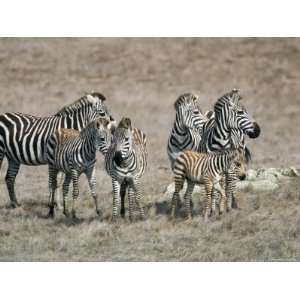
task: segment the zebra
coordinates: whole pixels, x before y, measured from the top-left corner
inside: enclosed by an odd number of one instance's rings
[[[92,92],[82,97],[73,103],[64,107],[57,113],[51,116],[45,117],[40,117],[19,113],[5,113],[0,116],[0,170],[5,156],[8,160],[8,170],[5,178],[10,200],[10,206],[14,208],[20,205],[16,198],[15,189],[15,180],[20,168],[21,164],[31,166],[35,166],[47,164],[46,153],[46,146],[49,138],[58,128],[69,128],[79,130],[83,128],[89,123],[99,117],[107,117],[114,121],[105,103],[106,98],[100,93],[96,92]]]
[[[84,173],[87,177],[92,196],[94,200],[97,214],[102,215],[98,204],[98,200],[95,189],[96,183],[95,171],[96,155],[97,150],[105,155],[110,144],[111,137],[110,132],[111,126],[110,121],[106,118],[99,118],[86,126],[81,132],[71,129],[58,129],[49,139],[47,146],[47,158],[49,173],[49,217],[54,217],[54,210],[55,204],[54,197],[57,186],[57,174],[61,171],[66,174],[65,180],[63,186],[63,194],[64,214],[68,217],[70,214],[67,199],[68,192],[71,181],[73,182],[73,197],[71,214],[72,218],[76,218],[76,211],[75,207],[79,194],[78,182],[80,174]]]
[[[174,174],[175,188],[172,199],[171,210],[171,216],[174,217],[180,200],[179,192],[182,190],[185,180],[187,180],[187,188],[184,197],[184,205],[187,219],[191,218],[192,214],[191,207],[192,201],[191,197],[195,184],[205,183],[206,201],[204,216],[206,221],[208,219],[212,212],[215,212],[215,205],[213,200],[212,202],[212,194],[213,188],[220,192],[221,196],[220,207],[220,213],[226,212],[228,206],[223,177],[230,169],[239,175],[239,179],[243,180],[246,178],[245,167],[246,161],[243,149],[240,148],[236,149],[225,150],[221,152],[209,153],[201,153],[187,150],[180,153],[175,161],[173,172]]]
[[[113,208],[112,221],[116,221],[119,215],[120,201],[121,199],[121,215],[123,219],[125,216],[125,208],[124,204],[126,192],[128,189],[129,209],[129,217],[130,221],[133,221],[133,201],[137,205],[141,219],[145,219],[144,211],[140,203],[141,199],[141,188],[140,177],[144,174],[147,164],[146,136],[140,129],[132,127],[130,119],[124,117],[119,123],[113,134],[112,142],[105,157],[106,170],[108,174],[112,178],[113,198]]]
[[[202,113],[199,107],[199,101],[197,96],[191,93],[184,93],[176,100],[174,105],[176,113],[175,121],[168,140],[167,149],[168,156],[171,164],[171,168],[172,168],[177,155],[184,150],[196,150],[198,147],[201,140],[203,124],[208,120]]]
[[[240,102],[242,98],[238,90],[234,88],[232,91],[224,95],[218,99],[214,107],[214,114],[206,113],[206,116],[210,114],[210,118],[203,126],[203,134],[197,152],[207,152],[211,153],[228,149],[235,147],[243,147],[244,149],[247,162],[249,162],[251,158],[251,154],[248,148],[246,147],[244,138],[246,134],[251,138],[257,138],[260,134],[260,128],[256,121],[254,121],[245,108]],[[234,173],[228,172],[226,176],[226,183],[229,202],[233,208],[238,208],[234,193],[237,179]],[[234,192],[230,193],[229,194],[229,190]]]

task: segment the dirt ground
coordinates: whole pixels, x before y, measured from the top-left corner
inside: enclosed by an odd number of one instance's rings
[[[300,196],[298,179],[282,187],[277,193],[239,193],[241,209],[230,213],[223,218],[205,224],[199,215],[190,222],[169,222],[166,216],[155,211],[155,202],[159,202],[167,185],[173,180],[166,152],[166,145],[175,114],[173,103],[182,92],[196,92],[203,104],[203,112],[211,108],[218,97],[235,87],[240,89],[243,96],[244,105],[261,126],[262,134],[257,140],[246,140],[253,154],[252,168],[269,167],[300,166],[300,128],[299,124],[300,104],[300,38],[251,38],[239,39],[224,38],[132,39],[122,38],[40,39],[0,38],[0,113],[15,111],[44,116],[55,113],[63,106],[79,98],[82,94],[94,90],[102,93],[108,98],[107,103],[117,121],[123,116],[131,117],[135,126],[144,130],[148,139],[149,167],[143,179],[145,206],[151,207],[147,221],[130,224],[126,221],[113,226],[108,220],[112,206],[111,182],[103,170],[103,160],[99,154],[98,169],[98,190],[104,212],[104,220],[96,217],[85,179],[81,179],[81,203],[79,213],[81,220],[77,225],[69,225],[60,211],[54,221],[45,219],[47,212],[47,167],[22,167],[17,178],[17,196],[23,207],[13,210],[6,208],[8,197],[4,180],[7,164],[5,160],[0,173],[0,260],[19,261],[178,261],[223,261],[300,260]]]

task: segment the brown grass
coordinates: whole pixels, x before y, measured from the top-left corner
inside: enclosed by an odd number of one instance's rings
[[[171,182],[172,178],[166,153],[166,143],[174,117],[173,103],[179,94],[188,91],[199,93],[205,111],[211,108],[217,97],[235,86],[241,89],[246,106],[262,127],[262,136],[257,140],[249,141],[249,146],[253,152],[252,168],[300,165],[298,116],[300,112],[298,79],[300,75],[300,39],[186,39],[0,39],[0,86],[1,90],[0,113],[8,111],[19,111],[37,115],[47,115],[56,112],[65,105],[75,100],[87,91],[94,90],[104,94],[115,117],[130,116],[133,120],[133,124],[144,130],[148,137],[149,167],[143,179],[145,194],[144,203],[150,207],[148,221],[131,224],[123,221],[114,226],[107,221],[111,212],[111,182],[103,170],[103,160],[99,156],[98,167],[98,192],[101,199],[104,216],[103,221],[96,217],[85,179],[81,181],[80,223],[73,225],[68,223],[60,212],[54,221],[43,218],[47,213],[47,167],[22,167],[17,180],[17,195],[23,207],[12,211],[4,207],[9,202],[4,179],[7,164],[5,160],[1,170],[0,189],[0,260],[47,260],[156,261],[214,261],[299,260],[300,213],[298,180],[282,185],[279,192],[255,194],[249,192],[240,194],[241,210],[232,212],[223,218],[205,224],[200,216],[196,216],[190,223],[168,221],[164,211],[166,205],[161,202],[166,185]]]

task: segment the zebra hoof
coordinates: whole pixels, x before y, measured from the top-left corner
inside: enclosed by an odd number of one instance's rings
[[[55,213],[54,212],[54,208],[50,208],[49,212],[47,216],[47,218],[49,218],[54,219]]]
[[[15,202],[11,202],[9,206],[9,208],[13,209],[17,208],[21,206],[17,201],[13,201]]]
[[[239,209],[237,202],[235,199],[233,199],[231,207],[233,208],[231,209]]]
[[[96,210],[97,215],[100,217],[102,217],[102,215],[103,215],[101,210]]]

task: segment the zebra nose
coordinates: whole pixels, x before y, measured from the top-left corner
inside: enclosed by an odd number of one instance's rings
[[[252,124],[254,125],[254,129],[253,132],[251,132],[247,135],[251,138],[255,138],[259,137],[261,130],[259,125],[255,122]]]
[[[242,181],[246,179],[246,174],[243,174],[239,176],[239,179]]]
[[[114,160],[115,162],[119,167],[122,161],[122,155],[121,151],[117,151],[116,153],[115,151]]]

